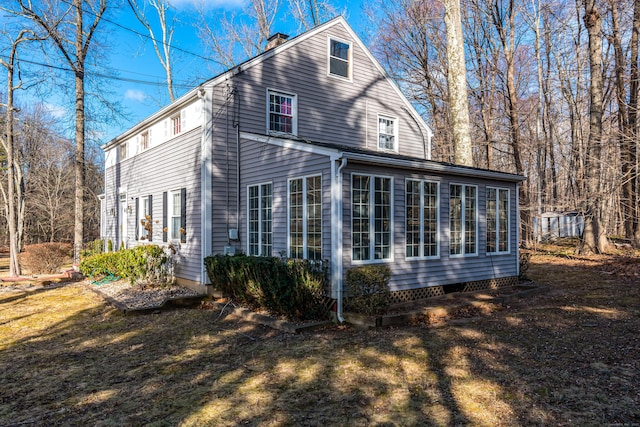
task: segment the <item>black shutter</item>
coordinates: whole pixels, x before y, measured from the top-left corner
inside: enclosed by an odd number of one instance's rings
[[[152,211],[153,201],[152,195],[148,195],[148,214],[150,218],[151,226],[151,230],[153,230],[153,215]],[[153,237],[153,232],[151,231],[152,232],[148,232],[148,241],[151,242]]]
[[[135,198],[135,224],[136,224],[135,228],[135,232],[136,240],[139,240],[140,234],[140,225],[139,204],[139,198]]]
[[[167,217],[168,213],[167,196],[167,192],[163,192],[162,199],[163,208],[162,219],[162,232],[163,230],[162,238],[163,242],[167,242],[168,230]]]
[[[180,222],[181,228],[183,232],[180,235],[180,243],[186,243],[186,188],[182,188],[180,193],[181,197],[181,205]]]

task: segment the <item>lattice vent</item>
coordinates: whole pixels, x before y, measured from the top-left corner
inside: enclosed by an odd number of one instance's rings
[[[394,304],[413,301],[428,298],[444,295],[444,291],[442,286],[435,286],[431,287],[425,287],[423,288],[391,292],[390,299],[390,303]]]

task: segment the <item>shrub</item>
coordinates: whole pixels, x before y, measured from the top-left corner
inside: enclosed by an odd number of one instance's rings
[[[292,319],[326,318],[327,311],[323,303],[323,292],[327,274],[327,262],[311,262],[307,260],[296,260],[272,257],[257,257],[242,255],[229,256],[215,255],[204,258],[206,270],[213,287],[234,300],[252,307],[267,309],[273,314],[285,316]]]
[[[156,245],[141,245],[130,249],[125,249],[115,252],[109,252],[90,256],[82,260],[80,264],[80,270],[83,274],[92,278],[105,276],[110,274],[129,279],[131,284],[155,285],[162,286],[174,283],[173,270],[173,257],[175,253],[173,247],[164,247]]]
[[[45,243],[29,245],[25,246],[23,252],[19,255],[20,264],[33,274],[54,273],[60,272],[61,267],[67,262],[69,262],[72,254],[72,245],[68,243],[60,243],[52,242],[50,243]]]
[[[86,244],[81,254],[82,258],[102,253],[104,252],[104,239],[96,239]]]
[[[346,277],[347,293],[348,297],[345,300],[345,310],[352,311],[368,315],[383,314],[388,310],[390,293],[388,284],[391,274],[389,267],[385,265],[367,265],[353,268],[347,271]]]

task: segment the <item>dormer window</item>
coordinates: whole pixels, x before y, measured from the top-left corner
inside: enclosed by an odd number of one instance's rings
[[[335,76],[351,80],[351,62],[352,56],[351,47],[351,43],[344,42],[336,39],[330,38],[329,41],[329,75]]]
[[[397,119],[393,117],[378,115],[378,138],[379,142],[378,147],[381,150],[386,150],[397,151]]]
[[[268,133],[279,133],[297,135],[297,99],[296,95],[284,93],[268,90]]]

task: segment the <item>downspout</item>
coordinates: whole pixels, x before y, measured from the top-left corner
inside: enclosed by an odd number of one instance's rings
[[[201,138],[201,206],[201,254],[203,258],[212,254],[211,212],[211,175],[210,171],[211,161],[211,148],[212,128],[208,127],[209,123],[210,110],[207,101],[207,94],[206,89],[202,88],[197,94],[202,103],[201,112],[202,119]],[[201,283],[208,284],[208,277],[204,263],[202,263],[200,273],[201,279]],[[211,96],[211,102],[213,105],[213,96]]]
[[[516,210],[516,216],[515,220],[518,225],[516,228],[516,251],[515,249],[516,257],[516,272],[518,278],[520,275],[520,261],[519,256],[520,234],[520,225],[521,227],[519,208],[519,188],[520,184],[516,182],[516,198],[515,202]]]
[[[240,104],[240,99],[237,92],[237,88],[235,86],[232,93],[234,97],[235,108],[233,125],[236,129],[236,229],[238,234],[237,239],[240,240],[240,235],[239,231],[240,223],[240,200],[241,194],[240,171],[241,173],[240,164],[240,124],[239,120]]]
[[[347,164],[347,159],[343,157],[332,157],[331,170],[332,168],[332,204],[333,208],[332,217],[333,224],[332,229],[332,243],[333,247],[332,254],[332,286],[335,290],[335,297],[337,301],[336,314],[339,323],[344,323],[343,312],[343,285],[342,281],[343,271],[343,248],[342,239],[343,217],[342,208],[343,210],[342,191],[342,171]],[[336,160],[342,161],[336,169]]]

